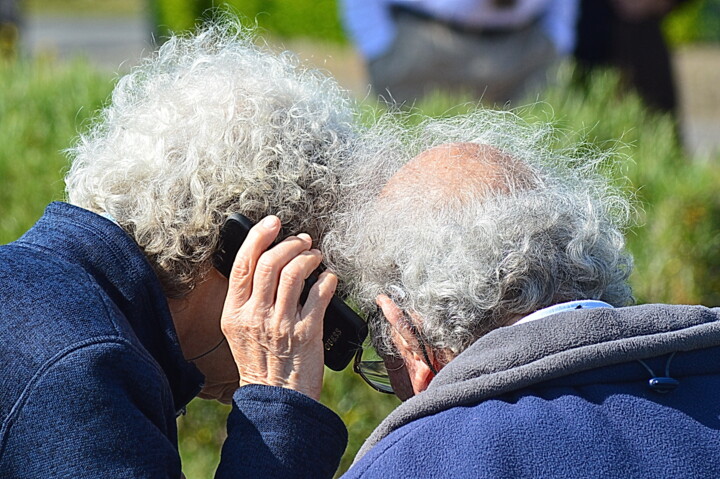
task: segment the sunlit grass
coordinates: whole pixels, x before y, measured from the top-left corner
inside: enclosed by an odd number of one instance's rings
[[[145,0],[23,0],[21,3],[25,11],[30,14],[35,14],[84,16],[135,15],[147,11],[149,2]]]
[[[10,242],[30,227],[41,214],[46,204],[63,198],[63,173],[67,166],[67,161],[62,151],[70,145],[81,127],[106,99],[113,85],[111,78],[96,71],[85,63],[79,62],[68,65],[60,65],[46,62],[22,63],[0,63],[0,181],[0,243]]]

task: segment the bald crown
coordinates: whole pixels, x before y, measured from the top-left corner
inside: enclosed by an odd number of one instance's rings
[[[449,202],[459,201],[463,203],[471,198],[481,198],[493,193],[507,194],[517,189],[529,189],[533,183],[531,171],[524,164],[496,148],[488,145],[472,143],[453,143],[438,146],[425,151],[408,162],[388,181],[381,195],[387,199],[400,197],[417,201],[431,206],[442,206]]]

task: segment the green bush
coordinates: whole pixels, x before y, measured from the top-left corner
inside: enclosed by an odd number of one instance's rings
[[[85,63],[77,62],[65,67],[45,62],[31,63],[0,63],[0,152],[0,177],[2,184],[0,191],[0,244],[13,240],[31,226],[42,213],[46,204],[63,198],[63,170],[68,166],[62,150],[70,145],[77,132],[95,112],[107,98],[114,83],[106,75],[102,75]]]
[[[345,37],[339,17],[336,0],[291,1],[281,0],[224,0],[220,2],[209,0],[152,0],[151,5],[157,27],[158,38],[168,37],[169,32],[179,32],[192,29],[195,24],[212,17],[217,10],[230,11],[240,16],[248,24],[257,24],[261,30],[280,37],[302,37],[338,43],[345,42]]]
[[[557,147],[584,142],[615,152],[621,167],[619,175],[628,177],[642,207],[639,225],[628,235],[628,244],[636,259],[636,271],[631,280],[638,299],[643,302],[666,302],[720,304],[720,196],[716,193],[720,172],[711,162],[688,159],[677,143],[672,118],[649,114],[635,96],[619,94],[617,77],[609,73],[594,75],[587,91],[565,86],[550,89],[544,97],[545,101],[520,110],[520,115],[530,122],[552,121],[560,130]],[[33,224],[49,201],[63,198],[62,175],[68,164],[62,152],[108,96],[113,81],[81,62],[65,66],[39,62],[0,65],[0,155],[0,209],[0,243],[15,239]],[[341,415],[350,430],[350,442],[339,471],[347,469],[364,438],[398,403],[397,399],[374,392],[348,370],[340,373],[327,371],[322,401]],[[224,436],[224,420],[229,408],[215,403],[195,400],[178,422],[183,469],[190,478],[212,477]],[[467,110],[470,106],[457,106],[457,99],[436,95],[421,103],[419,108],[429,114],[447,115]],[[368,105],[368,112],[375,110],[375,105]]]
[[[697,42],[720,42],[720,0],[695,0],[687,2],[668,16],[665,22],[664,29],[671,43],[675,45]]]

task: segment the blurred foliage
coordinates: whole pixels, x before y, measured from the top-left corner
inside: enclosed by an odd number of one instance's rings
[[[0,62],[0,151],[0,244],[13,240],[26,230],[42,213],[47,203],[63,198],[63,172],[67,163],[62,151],[70,145],[78,130],[95,112],[107,98],[113,83],[106,75],[102,75],[85,63],[79,62],[63,66],[41,61],[35,63],[9,62]]]
[[[616,169],[608,168],[622,183],[627,176],[640,201],[639,225],[628,235],[628,244],[636,259],[636,271],[631,280],[639,302],[663,302],[720,304],[720,197],[717,193],[720,171],[715,165],[720,158],[692,159],[686,157],[678,144],[672,118],[648,113],[636,96],[624,94],[616,76],[609,72],[595,74],[586,91],[565,83],[547,91],[543,101],[517,111],[529,122],[551,122],[558,127],[557,148],[584,142],[614,153]],[[49,201],[63,198],[62,175],[68,164],[61,150],[71,145],[77,131],[87,128],[87,121],[108,96],[113,82],[84,63],[60,65],[40,61],[33,63],[0,63],[0,155],[0,244],[13,240],[33,224]],[[327,371],[322,401],[342,416],[350,431],[350,440],[340,471],[347,469],[363,440],[398,403],[397,399],[373,391],[350,371],[337,372]],[[211,478],[218,461],[228,407],[196,399],[190,404],[187,415],[179,418],[180,448],[185,473],[190,479]],[[437,94],[420,103],[417,109],[431,115],[449,115],[468,110],[472,105],[457,106],[458,99]],[[366,116],[371,119],[376,107],[369,105]]]
[[[221,446],[227,436],[225,426],[227,417],[230,411],[230,406],[213,401],[207,401],[196,398],[188,405],[186,414],[179,417],[177,422],[183,473],[189,479],[212,478],[220,460]]]
[[[349,437],[348,446],[343,456],[337,476],[349,468],[357,452],[364,441],[376,427],[400,402],[394,395],[382,394],[370,388],[350,367],[341,372],[335,372],[325,368],[326,373],[321,401],[340,415],[348,429]]]
[[[676,45],[697,42],[720,42],[720,0],[691,0],[682,5],[669,15],[664,23],[664,30],[671,44]]]
[[[197,23],[212,17],[214,8],[231,11],[237,14],[247,22],[257,24],[261,30],[282,37],[302,37],[334,42],[344,42],[345,38],[338,13],[336,0],[220,0],[150,0],[151,10],[157,26],[158,39],[166,38],[170,32],[178,32],[192,29]]]
[[[638,302],[720,305],[720,199],[715,192],[720,182],[720,170],[715,166],[720,158],[687,158],[678,140],[677,126],[673,117],[649,112],[637,95],[626,92],[617,75],[608,71],[595,74],[587,89],[557,87],[549,90],[543,98],[544,102],[522,113],[527,118],[553,122],[562,130],[558,147],[584,142],[616,152],[616,175],[623,180],[628,179],[630,191],[635,192],[641,209],[638,213],[638,226],[628,234],[628,247],[635,257],[636,267],[631,282]]]
[[[147,9],[147,0],[34,0],[18,0],[23,10],[31,14],[48,14],[61,16],[66,15],[76,16],[119,15],[136,15],[143,12]]]

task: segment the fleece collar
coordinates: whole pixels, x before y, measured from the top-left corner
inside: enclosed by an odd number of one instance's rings
[[[403,403],[378,426],[362,447],[355,460],[359,460],[371,447],[393,431],[417,419],[459,406],[470,405],[546,381],[597,368],[660,356],[679,351],[691,351],[720,345],[720,309],[711,309],[700,306],[645,305],[625,308],[574,309],[558,313],[549,318],[495,330],[481,338],[444,367],[432,381],[427,390]]]
[[[568,310],[579,309],[606,308],[612,308],[613,306],[605,302],[596,300],[578,300],[558,304],[544,308],[524,317],[512,325],[517,325],[527,323],[533,321]]]

